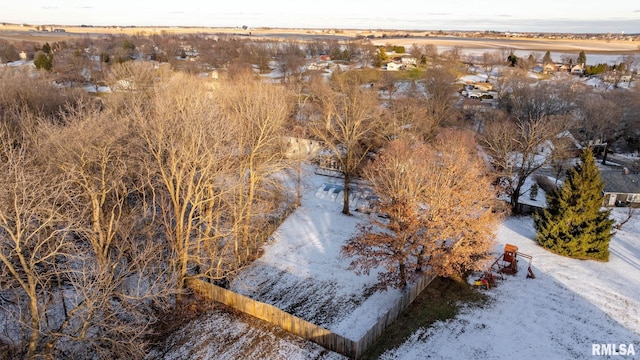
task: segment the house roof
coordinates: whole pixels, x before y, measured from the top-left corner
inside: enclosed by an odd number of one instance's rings
[[[640,174],[634,173],[624,174],[623,171],[601,171],[601,179],[605,182],[604,193],[640,194]]]

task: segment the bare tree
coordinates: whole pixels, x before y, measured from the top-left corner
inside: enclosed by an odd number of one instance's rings
[[[431,126],[430,122],[431,118],[427,116],[420,98],[411,96],[402,96],[389,101],[384,113],[384,122],[385,126],[383,130],[383,136],[386,140],[390,141],[397,138],[414,137],[421,133],[432,133],[429,129]]]
[[[76,205],[73,209],[75,218],[79,220],[75,231],[90,243],[99,267],[108,267],[113,265],[112,252],[116,242],[129,234],[121,234],[121,227],[126,227],[127,223],[135,222],[134,218],[139,218],[141,214],[135,213],[131,214],[127,205],[129,196],[140,193],[146,179],[132,171],[135,167],[129,156],[135,152],[133,145],[134,141],[130,135],[127,123],[120,118],[107,112],[102,112],[95,107],[88,106],[70,110],[65,117],[64,126],[48,126],[44,132],[47,138],[43,151],[42,157],[48,159],[53,172],[64,172],[70,181],[69,196]]]
[[[213,214],[225,192],[234,191],[229,184],[225,184],[225,176],[229,174],[228,163],[233,149],[230,142],[232,138],[234,125],[220,117],[218,110],[207,94],[207,88],[197,78],[185,75],[176,75],[155,94],[151,109],[147,112],[134,108],[134,113],[130,114],[135,130],[143,140],[143,151],[148,156],[142,165],[150,178],[153,194],[159,210],[165,239],[170,244],[172,273],[176,275],[177,289],[183,289],[187,278],[194,276],[203,277],[210,269],[209,265],[219,259],[205,259],[203,248],[220,243],[227,234],[224,226],[217,227]]]
[[[419,44],[413,43],[409,49],[409,53],[412,57],[416,59],[416,60],[419,64],[423,64],[426,63],[426,54],[424,51],[424,47]]]
[[[487,151],[497,177],[505,192],[509,197],[512,211],[517,212],[522,188],[527,178],[551,160],[553,154],[562,154],[562,151],[552,151],[562,146],[566,142],[558,135],[567,128],[568,114],[572,106],[568,93],[563,87],[551,85],[530,86],[527,82],[516,80],[506,87],[511,90],[501,100],[508,113],[503,116],[497,116],[486,122],[482,138],[482,143]]]
[[[278,67],[282,75],[283,82],[287,82],[290,77],[298,74],[305,61],[305,53],[301,50],[300,45],[296,42],[287,42],[282,44],[278,52],[277,60],[278,62]]]
[[[14,45],[11,43],[3,39],[0,39],[0,64],[3,64],[14,61],[21,59]]]
[[[256,43],[247,45],[246,51],[248,52],[249,58],[252,64],[256,64],[261,74],[263,74],[268,72],[270,64],[273,58],[274,52],[272,44],[265,42],[258,42]]]
[[[3,296],[15,296],[14,313],[19,324],[23,326],[24,339],[17,339],[18,343],[24,341],[26,352],[26,358],[34,359],[42,339],[42,328],[48,300],[57,274],[58,263],[67,260],[71,246],[67,237],[68,225],[64,215],[63,189],[67,182],[62,178],[44,177],[39,174],[34,158],[23,148],[15,148],[4,129],[0,129],[0,145],[3,149],[4,161],[0,174],[3,185],[0,191],[0,272]]]
[[[606,142],[606,140],[612,138],[620,124],[622,110],[614,100],[615,95],[607,93],[585,93],[577,99],[577,107],[576,115],[578,118],[575,124],[576,128],[575,135],[577,140],[581,141],[584,145],[591,146]]]
[[[284,145],[285,125],[293,109],[294,99],[287,89],[279,85],[267,84],[254,79],[250,73],[246,73],[243,81],[223,84],[216,93],[223,114],[226,120],[233,124],[236,130],[234,140],[237,153],[234,159],[237,172],[238,185],[234,205],[234,215],[237,225],[235,251],[240,264],[254,254],[260,244],[256,236],[262,232],[258,229],[264,228],[265,217],[259,215],[270,213],[273,207],[272,200],[281,190],[279,183],[272,176],[287,166],[284,155]]]
[[[505,63],[505,59],[503,59],[502,54],[496,51],[491,52],[484,52],[482,55],[482,60],[481,65],[487,76],[487,81],[491,80],[492,72],[496,67]]]
[[[314,95],[322,115],[312,125],[312,130],[315,135],[326,144],[335,157],[344,175],[344,193],[342,214],[350,214],[349,205],[350,186],[353,179],[374,142],[380,123],[380,106],[375,92],[362,87],[353,74],[347,73],[337,77],[334,82],[334,88],[329,88],[321,82],[313,89]]]
[[[423,122],[415,125],[421,130],[424,138],[428,139],[434,135],[435,129],[447,122],[455,120],[460,116],[455,106],[457,99],[456,89],[455,85],[456,77],[449,69],[443,68],[430,68],[419,82],[424,87],[424,91],[422,99],[425,112],[425,116],[420,118]]]
[[[53,61],[53,70],[56,74],[58,81],[69,83],[72,87],[80,85],[88,80],[89,69],[92,65],[89,60],[80,49],[67,48],[57,52]]]

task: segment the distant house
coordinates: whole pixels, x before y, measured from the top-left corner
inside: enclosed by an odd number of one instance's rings
[[[53,32],[59,33],[63,33],[67,31],[66,30],[61,28],[57,28],[53,29]]]
[[[475,89],[478,89],[484,91],[492,91],[493,89],[493,84],[489,82],[475,82],[473,85]]]
[[[284,139],[286,143],[286,149],[285,153],[288,158],[301,159],[311,159],[315,157],[319,152],[323,150],[324,144],[320,141],[302,138],[290,137],[285,137]],[[336,162],[334,158],[329,160],[324,160],[330,164],[332,161]]]
[[[463,111],[472,113],[481,112],[485,112],[489,111],[493,109],[497,106],[497,102],[486,101],[482,101],[479,99],[468,98],[470,99],[463,99],[462,103],[462,107]]]
[[[405,65],[417,65],[417,59],[413,57],[402,57],[401,59],[401,63]]]
[[[585,67],[584,64],[578,64],[571,67],[570,73],[574,75],[584,75],[585,71]]]
[[[402,65],[394,62],[391,62],[386,65],[386,70],[389,71],[397,71],[401,69]]]
[[[550,74],[550,73],[563,72],[567,72],[570,70],[568,66],[569,65],[562,64],[548,63],[543,65],[543,73]]]
[[[640,174],[631,172],[625,167],[622,171],[601,171],[601,177],[605,184],[603,206],[619,206],[640,205]]]
[[[614,68],[614,70],[603,74],[602,77],[603,81],[616,84],[621,83],[627,83],[631,82],[631,75],[629,74],[623,74],[619,72],[617,72]]]
[[[330,66],[331,65],[327,62],[320,62],[318,63],[314,62],[307,65],[307,70],[316,71],[328,69]]]
[[[543,73],[549,74],[550,73],[554,73],[558,71],[558,67],[555,64],[549,63],[543,65]]]

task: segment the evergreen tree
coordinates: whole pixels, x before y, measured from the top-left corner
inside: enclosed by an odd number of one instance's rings
[[[38,69],[43,69],[47,71],[51,71],[53,64],[53,58],[51,54],[43,52],[44,51],[40,51],[35,55],[34,62],[34,66]]]
[[[531,186],[529,192],[530,190],[530,199],[532,200],[536,200],[539,190],[539,186],[535,181]]]
[[[586,53],[585,55],[584,51],[580,51],[580,52],[577,59],[577,64],[586,64]]]
[[[604,183],[601,179],[592,151],[587,148],[580,157],[580,162],[567,172],[567,178],[564,184],[556,191],[547,194],[547,208],[540,214],[534,216],[534,222],[537,233],[535,239],[542,246],[556,253],[575,258],[608,261],[609,251],[608,247],[613,234],[612,230],[613,220],[609,219],[610,211],[601,210],[603,199],[602,192],[604,188]]]
[[[550,51],[547,51],[544,56],[542,60],[543,64],[553,64],[553,61],[550,54]]]
[[[51,47],[49,43],[47,42],[42,46],[41,51],[42,51],[47,54],[51,54]]]
[[[379,47],[378,52],[375,57],[374,62],[374,66],[379,67],[381,67],[388,59],[388,55],[387,55],[385,47]]]

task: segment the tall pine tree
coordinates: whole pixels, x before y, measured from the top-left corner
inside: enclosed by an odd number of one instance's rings
[[[537,233],[535,239],[542,246],[556,253],[575,258],[608,261],[609,253],[608,245],[613,235],[612,228],[614,221],[609,218],[610,211],[602,209],[604,183],[601,179],[593,154],[589,148],[582,152],[579,163],[567,172],[566,182],[556,191],[547,194],[547,208],[540,214],[534,216],[534,222]]]

